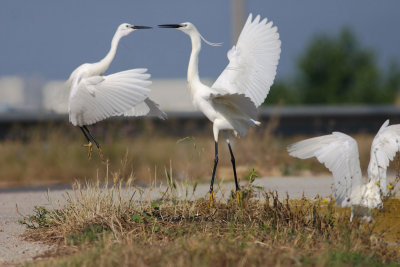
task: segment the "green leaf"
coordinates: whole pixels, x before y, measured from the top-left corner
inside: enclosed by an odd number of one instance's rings
[[[155,201],[154,201],[151,203],[151,207],[154,209],[158,208],[162,205],[162,201],[157,200]]]
[[[138,223],[142,223],[143,221],[143,220],[140,216],[139,214],[132,214],[131,216],[131,220],[136,222]]]

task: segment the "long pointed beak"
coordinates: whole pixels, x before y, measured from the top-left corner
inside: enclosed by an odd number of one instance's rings
[[[183,26],[179,24],[161,24],[163,25],[158,25],[159,28],[179,28]]]
[[[135,25],[131,27],[134,29],[152,29],[152,27],[148,26],[139,26]]]

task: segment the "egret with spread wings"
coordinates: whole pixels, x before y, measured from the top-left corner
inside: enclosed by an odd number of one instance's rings
[[[101,60],[95,63],[86,63],[81,65],[72,72],[68,81],[70,89],[69,103],[68,107],[69,113],[69,119],[72,124],[79,127],[87,140],[88,156],[90,159],[92,151],[92,140],[96,145],[100,155],[102,157],[101,149],[99,144],[90,132],[87,126],[113,116],[139,116],[150,115],[157,116],[164,119],[167,115],[160,110],[158,105],[148,98],[149,90],[147,87],[152,83],[148,80],[150,76],[145,68],[132,69],[104,76],[105,71],[107,70],[115,56],[120,39],[138,29],[149,29],[152,27],[144,26],[137,26],[126,23],[122,23],[117,29],[112,40],[110,49],[107,55]]]
[[[214,199],[213,185],[218,161],[218,140],[219,132],[223,133],[229,148],[233,170],[238,201],[240,201],[240,188],[237,180],[235,160],[229,140],[228,131],[233,131],[236,136],[245,136],[249,128],[261,124],[257,120],[257,107],[263,103],[274,80],[281,50],[281,43],[276,27],[266,19],[261,20],[259,14],[254,20],[250,14],[239,37],[236,45],[228,53],[229,64],[211,87],[204,85],[200,80],[198,70],[198,56],[201,49],[201,40],[210,45],[215,46],[221,45],[206,41],[192,23],[170,24],[158,25],[162,28],[175,28],[190,36],[192,46],[187,75],[188,84],[194,106],[201,110],[209,120],[213,122],[213,131],[215,143],[215,158],[210,187],[210,206]]]
[[[391,186],[387,186],[386,172],[389,164],[400,149],[400,124],[388,126],[390,121],[388,119],[381,127],[374,139],[371,147],[370,158],[368,169],[368,182],[363,180],[360,166],[357,142],[351,137],[345,134],[338,132],[333,132],[332,134],[304,140],[288,146],[289,155],[303,159],[315,157],[322,163],[332,172],[334,180],[334,193],[337,204],[343,207],[352,207],[352,213],[351,220],[353,217],[353,206],[361,206],[370,209],[376,208],[382,206],[381,195],[386,196]]]

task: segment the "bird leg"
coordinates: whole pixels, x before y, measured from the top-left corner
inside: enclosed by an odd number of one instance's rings
[[[85,131],[83,127],[80,127],[81,130],[88,142],[88,144],[84,144],[83,146],[86,147],[88,147],[88,158],[91,159],[92,151],[92,143],[90,139]]]
[[[209,208],[213,206],[215,200],[215,196],[214,191],[210,191],[209,202],[208,206]]]
[[[211,207],[214,203],[215,197],[213,189],[214,180],[215,178],[215,174],[218,162],[218,142],[215,142],[215,155],[214,164],[211,181],[210,188],[209,207]]]
[[[85,126],[81,127],[81,128],[84,133],[86,138],[88,139],[90,148],[91,150],[92,145],[90,139],[88,138],[90,137],[94,142],[95,143],[98,150],[99,155],[102,161],[104,161],[104,157],[102,151],[102,150],[99,143],[97,141],[92,135],[89,130],[86,126]],[[86,134],[85,132],[86,130]],[[88,136],[89,134],[89,137]]]
[[[228,141],[228,146],[230,153],[231,157],[231,161],[234,175],[236,190],[237,200],[237,204],[240,205],[241,199],[241,194],[240,189],[237,178],[236,169],[235,160],[230,143]]]
[[[91,159],[92,155],[93,148],[91,147],[93,146],[91,141],[89,141],[88,144],[83,144],[83,146],[88,148],[88,159]]]

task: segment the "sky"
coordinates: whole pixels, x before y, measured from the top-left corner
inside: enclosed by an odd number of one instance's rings
[[[226,52],[232,47],[231,0],[195,0],[141,1],[71,0],[67,1],[41,0],[30,1],[22,0],[0,0],[0,77],[11,75],[26,77],[38,76],[46,80],[65,80],[76,67],[85,62],[94,62],[100,60],[108,51],[112,37],[118,25],[124,22],[133,24],[154,26],[158,24],[171,23],[192,22],[206,39],[212,42],[223,42],[222,47],[211,47],[203,44],[200,56],[199,74],[204,77],[215,78],[219,75],[228,62]],[[362,44],[376,51],[380,64],[385,67],[391,59],[400,61],[400,0],[337,0],[333,1],[321,0],[247,0],[246,13],[260,14],[274,22],[278,27],[282,42],[282,52],[278,70],[278,78],[290,77],[295,72],[297,60],[312,36],[319,33],[336,34],[345,26],[350,27],[356,34]],[[136,31],[121,40],[117,54],[107,73],[111,73],[128,69],[142,67],[148,68],[153,78],[185,78],[191,46],[188,36],[176,30],[155,28],[151,30]]]

